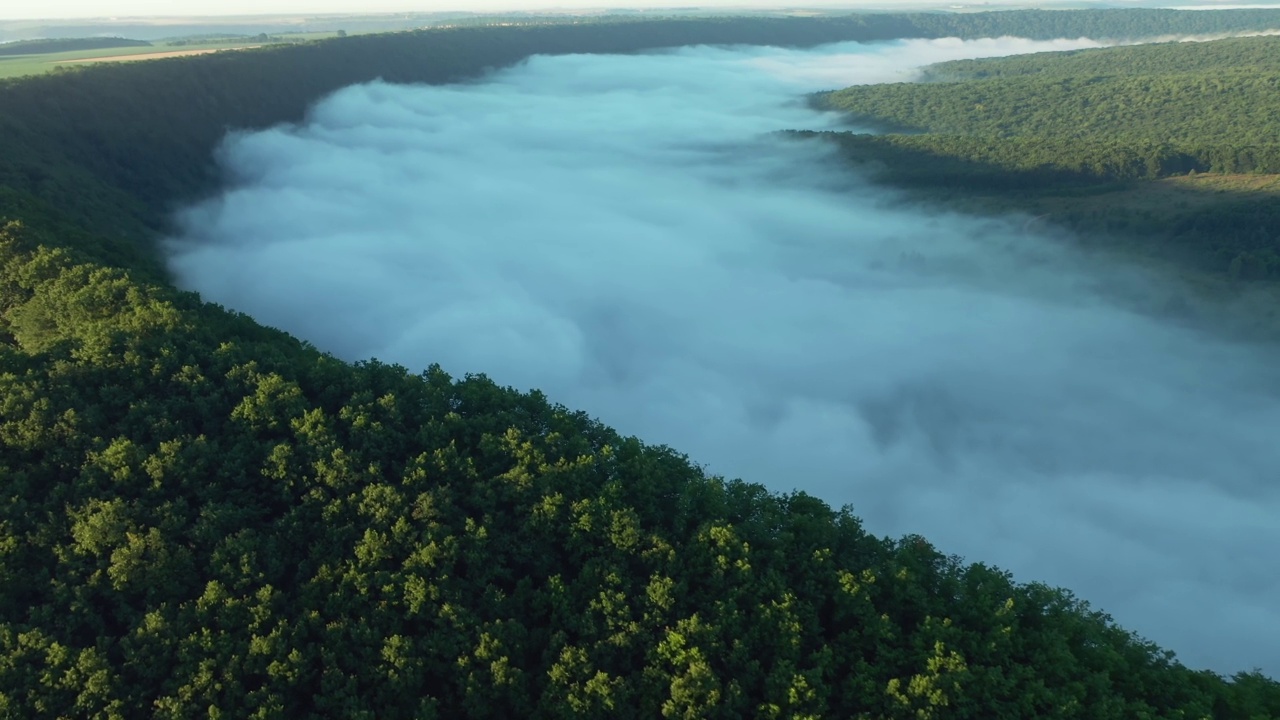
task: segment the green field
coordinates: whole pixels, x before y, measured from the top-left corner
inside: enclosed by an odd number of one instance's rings
[[[158,42],[149,47],[128,47],[0,57],[0,79],[12,78],[35,75],[97,63],[96,58],[120,58],[132,61],[173,57],[173,53],[185,53],[192,55],[202,52],[253,48],[267,44],[285,43],[294,44],[333,37],[336,33],[300,33],[274,38],[272,43],[265,43],[249,38],[216,42],[193,42],[172,45],[166,42]]]
[[[190,51],[194,52],[254,47],[257,43],[232,43],[195,44],[173,47],[161,44],[150,47],[131,47],[43,54],[23,55],[0,58],[0,78],[10,78],[41,74],[55,71],[60,68],[71,67],[87,64],[96,58],[115,57],[134,59],[144,59],[150,56],[166,57],[175,52]]]

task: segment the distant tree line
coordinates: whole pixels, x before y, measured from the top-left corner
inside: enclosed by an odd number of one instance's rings
[[[1010,36],[1038,39],[1075,38],[1084,37],[1100,40],[1126,40],[1191,35],[1208,35],[1277,29],[1280,11],[1266,8],[1215,11],[1211,12],[1165,9],[1133,9],[1076,10],[1022,10],[974,13],[920,13],[907,16],[920,37],[948,37],[976,38]]]
[[[249,43],[286,42],[282,37],[269,35],[264,32],[257,35],[208,36],[188,37],[163,42],[166,46],[181,47],[194,45]]]
[[[1254,72],[1262,74],[1280,73],[1280,55],[1276,37],[1223,38],[1212,42],[1176,42],[1029,54],[998,58],[942,62],[925,69],[923,80],[927,82],[959,81],[1020,76],[1052,77],[1065,79],[1086,77],[1183,75],[1228,70],[1233,73]]]

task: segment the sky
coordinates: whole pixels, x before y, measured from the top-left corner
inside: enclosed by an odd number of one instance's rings
[[[1258,667],[1280,677],[1280,492],[1273,475],[1280,462],[1280,389],[1274,352],[1208,335],[1170,316],[1185,290],[1112,259],[1093,258],[1024,217],[980,219],[914,205],[838,160],[827,144],[783,139],[777,129],[835,127],[840,118],[808,109],[802,93],[856,83],[911,80],[918,66],[937,60],[1093,46],[1089,40],[1041,42],[1007,39],[846,44],[806,51],[701,47],[626,56],[537,57],[476,82],[453,86],[354,85],[316,104],[304,124],[229,136],[217,156],[228,180],[224,194],[182,211],[167,250],[178,284],[351,360],[375,357],[419,372],[434,362],[456,376],[475,371],[595,416],[622,432],[684,452],[711,472],[788,492],[798,489],[854,511],[876,535],[923,534],[941,550],[1011,570],[1017,579],[1064,586],[1194,666],[1230,672]]]

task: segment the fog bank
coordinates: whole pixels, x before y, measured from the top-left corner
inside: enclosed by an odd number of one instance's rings
[[[226,194],[183,212],[170,263],[182,285],[351,360],[374,357],[418,370],[435,361],[455,375],[476,371],[597,416],[620,431],[685,452],[712,472],[847,504],[878,534],[922,533],[943,551],[1007,567],[1020,579],[1063,585],[1195,666],[1231,672],[1256,666],[1280,676],[1280,485],[1280,389],[1274,357],[1175,326],[1112,299],[1172,292],[1133,270],[1097,267],[1026,230],[1025,218],[997,222],[903,206],[892,193],[842,169],[824,144],[777,138],[780,128],[828,128],[839,119],[807,109],[802,93],[857,83],[910,80],[919,66],[942,60],[1096,46],[1090,41],[1033,42],[1006,38],[835,45],[808,51],[702,47],[639,55],[538,57],[474,83],[436,87],[371,84],[347,88],[317,105],[304,125],[230,137],[219,155],[229,177]]]

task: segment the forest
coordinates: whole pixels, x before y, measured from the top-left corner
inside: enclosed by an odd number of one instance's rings
[[[861,16],[835,19],[713,19],[431,30],[72,71],[0,84],[0,718],[455,718],[1026,718],[1280,719],[1280,683],[1253,671],[1228,677],[1191,668],[1061,588],[1018,581],[998,568],[945,553],[923,537],[879,538],[865,531],[853,510],[710,475],[677,450],[625,436],[537,392],[519,393],[476,374],[454,379],[434,365],[419,373],[374,361],[351,364],[172,286],[156,245],[175,206],[217,188],[212,150],[227,131],[298,121],[315,98],[358,81],[447,82],[516,62],[532,53],[619,52],[697,43],[803,44],[920,35],[1135,36],[1280,27],[1280,11],[1189,12],[1129,10]],[[1063,127],[1061,117],[1022,117],[1007,87],[1050,97],[1063,78],[1009,64],[1000,78],[845,91],[826,98],[834,107],[914,128],[915,135],[847,136],[853,150],[945,158],[956,173],[979,164],[995,184],[1026,173],[1068,177],[1128,177],[1066,164],[1066,157],[1101,135],[1068,136],[1025,169],[1003,152],[1032,128]],[[1206,135],[1180,134],[1190,159],[1215,172],[1211,148],[1258,147],[1255,167],[1270,167],[1263,135],[1235,135],[1237,112],[1263,123],[1270,98],[1232,97],[1230,104],[1201,115]],[[1265,71],[1223,75],[1208,59],[1173,73],[1107,77],[1110,92],[1137,92],[1145,83],[1176,102],[1220,87],[1180,80],[1201,71],[1236,89],[1267,87]],[[973,118],[966,107],[978,82],[992,117]],[[1152,138],[1135,130],[1117,135],[1114,148],[1135,148]],[[1178,119],[1137,106],[1158,133]],[[1225,46],[1266,66],[1266,47]],[[958,65],[937,73],[994,73],[997,66]]]
[[[1199,268],[1242,280],[1280,277],[1280,211],[1272,193],[1221,192],[1206,203],[1190,197],[1183,208],[1126,207],[1106,200],[1134,190],[1161,191],[1152,181],[1207,173],[1236,178],[1239,187],[1252,175],[1280,173],[1280,38],[1265,36],[1192,43],[1169,43],[943,63],[926,70],[926,82],[854,87],[815,96],[818,106],[847,113],[853,122],[889,130],[888,134],[843,133],[832,136],[853,158],[882,164],[888,179],[911,188],[968,188],[979,194],[1022,195],[1021,205],[1035,214],[1052,213],[1055,220],[1076,229],[1140,236]]]

